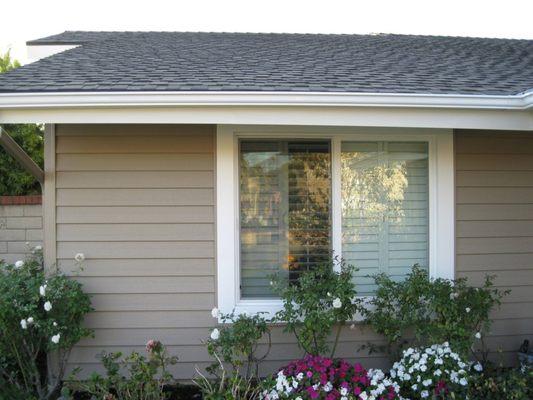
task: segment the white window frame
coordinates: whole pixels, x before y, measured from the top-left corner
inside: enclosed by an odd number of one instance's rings
[[[271,316],[281,309],[282,301],[275,299],[240,299],[239,228],[239,201],[238,140],[245,138],[289,139],[324,139],[331,140],[332,171],[332,248],[335,254],[342,254],[341,193],[340,154],[342,141],[424,141],[428,143],[429,159],[429,271],[431,277],[453,279],[455,259],[455,213],[453,135],[453,129],[389,128],[366,128],[246,126],[218,125],[216,141],[216,168],[217,278],[217,292],[218,308],[224,313],[235,311],[236,314],[264,312]]]

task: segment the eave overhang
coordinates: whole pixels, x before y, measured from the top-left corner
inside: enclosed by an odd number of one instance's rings
[[[43,123],[133,123],[275,125],[356,126],[446,128],[519,130],[533,130],[533,91],[511,96],[430,94],[405,94],[314,92],[266,92],[62,92],[40,93],[0,93],[0,123],[36,122]]]

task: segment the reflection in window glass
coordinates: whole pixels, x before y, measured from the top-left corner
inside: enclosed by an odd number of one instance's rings
[[[330,214],[331,192],[330,153],[328,141],[258,140],[241,140],[240,145],[239,170],[240,174],[240,258],[241,298],[267,298],[274,297],[269,284],[271,275],[280,272],[286,275],[288,280],[293,281],[297,279],[300,272],[328,259],[331,249],[331,221]]]
[[[359,268],[356,279],[358,292],[363,295],[371,294],[375,288],[369,275],[384,272],[398,279],[404,278],[414,264],[418,263],[421,267],[428,268],[429,247],[428,243],[428,148],[426,142],[343,142],[341,148],[342,214],[342,241],[343,259]]]

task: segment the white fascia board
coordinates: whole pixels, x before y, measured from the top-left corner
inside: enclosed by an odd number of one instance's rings
[[[131,106],[142,107],[195,106],[309,106],[332,107],[373,107],[483,109],[519,110],[533,109],[533,92],[509,96],[432,94],[359,93],[321,92],[88,92],[76,92],[68,93],[54,92],[52,93],[0,93],[0,109],[15,108],[66,108],[127,107]]]

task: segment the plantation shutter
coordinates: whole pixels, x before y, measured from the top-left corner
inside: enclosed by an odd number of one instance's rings
[[[382,272],[390,275],[396,280],[403,279],[415,263],[427,269],[429,262],[429,244],[428,239],[429,221],[428,180],[428,147],[426,142],[343,142],[341,146],[342,235],[342,251],[344,260],[360,269],[356,274],[356,285],[360,295],[370,295],[375,289],[371,275]]]
[[[330,191],[331,183],[329,141],[253,140],[241,140],[239,166],[240,191],[239,195],[240,215],[240,289],[242,298],[265,298],[274,297],[270,285],[271,275],[276,273],[284,274],[288,280],[296,280],[301,271],[311,268],[318,263],[326,261],[330,253],[331,241],[330,204]]]

